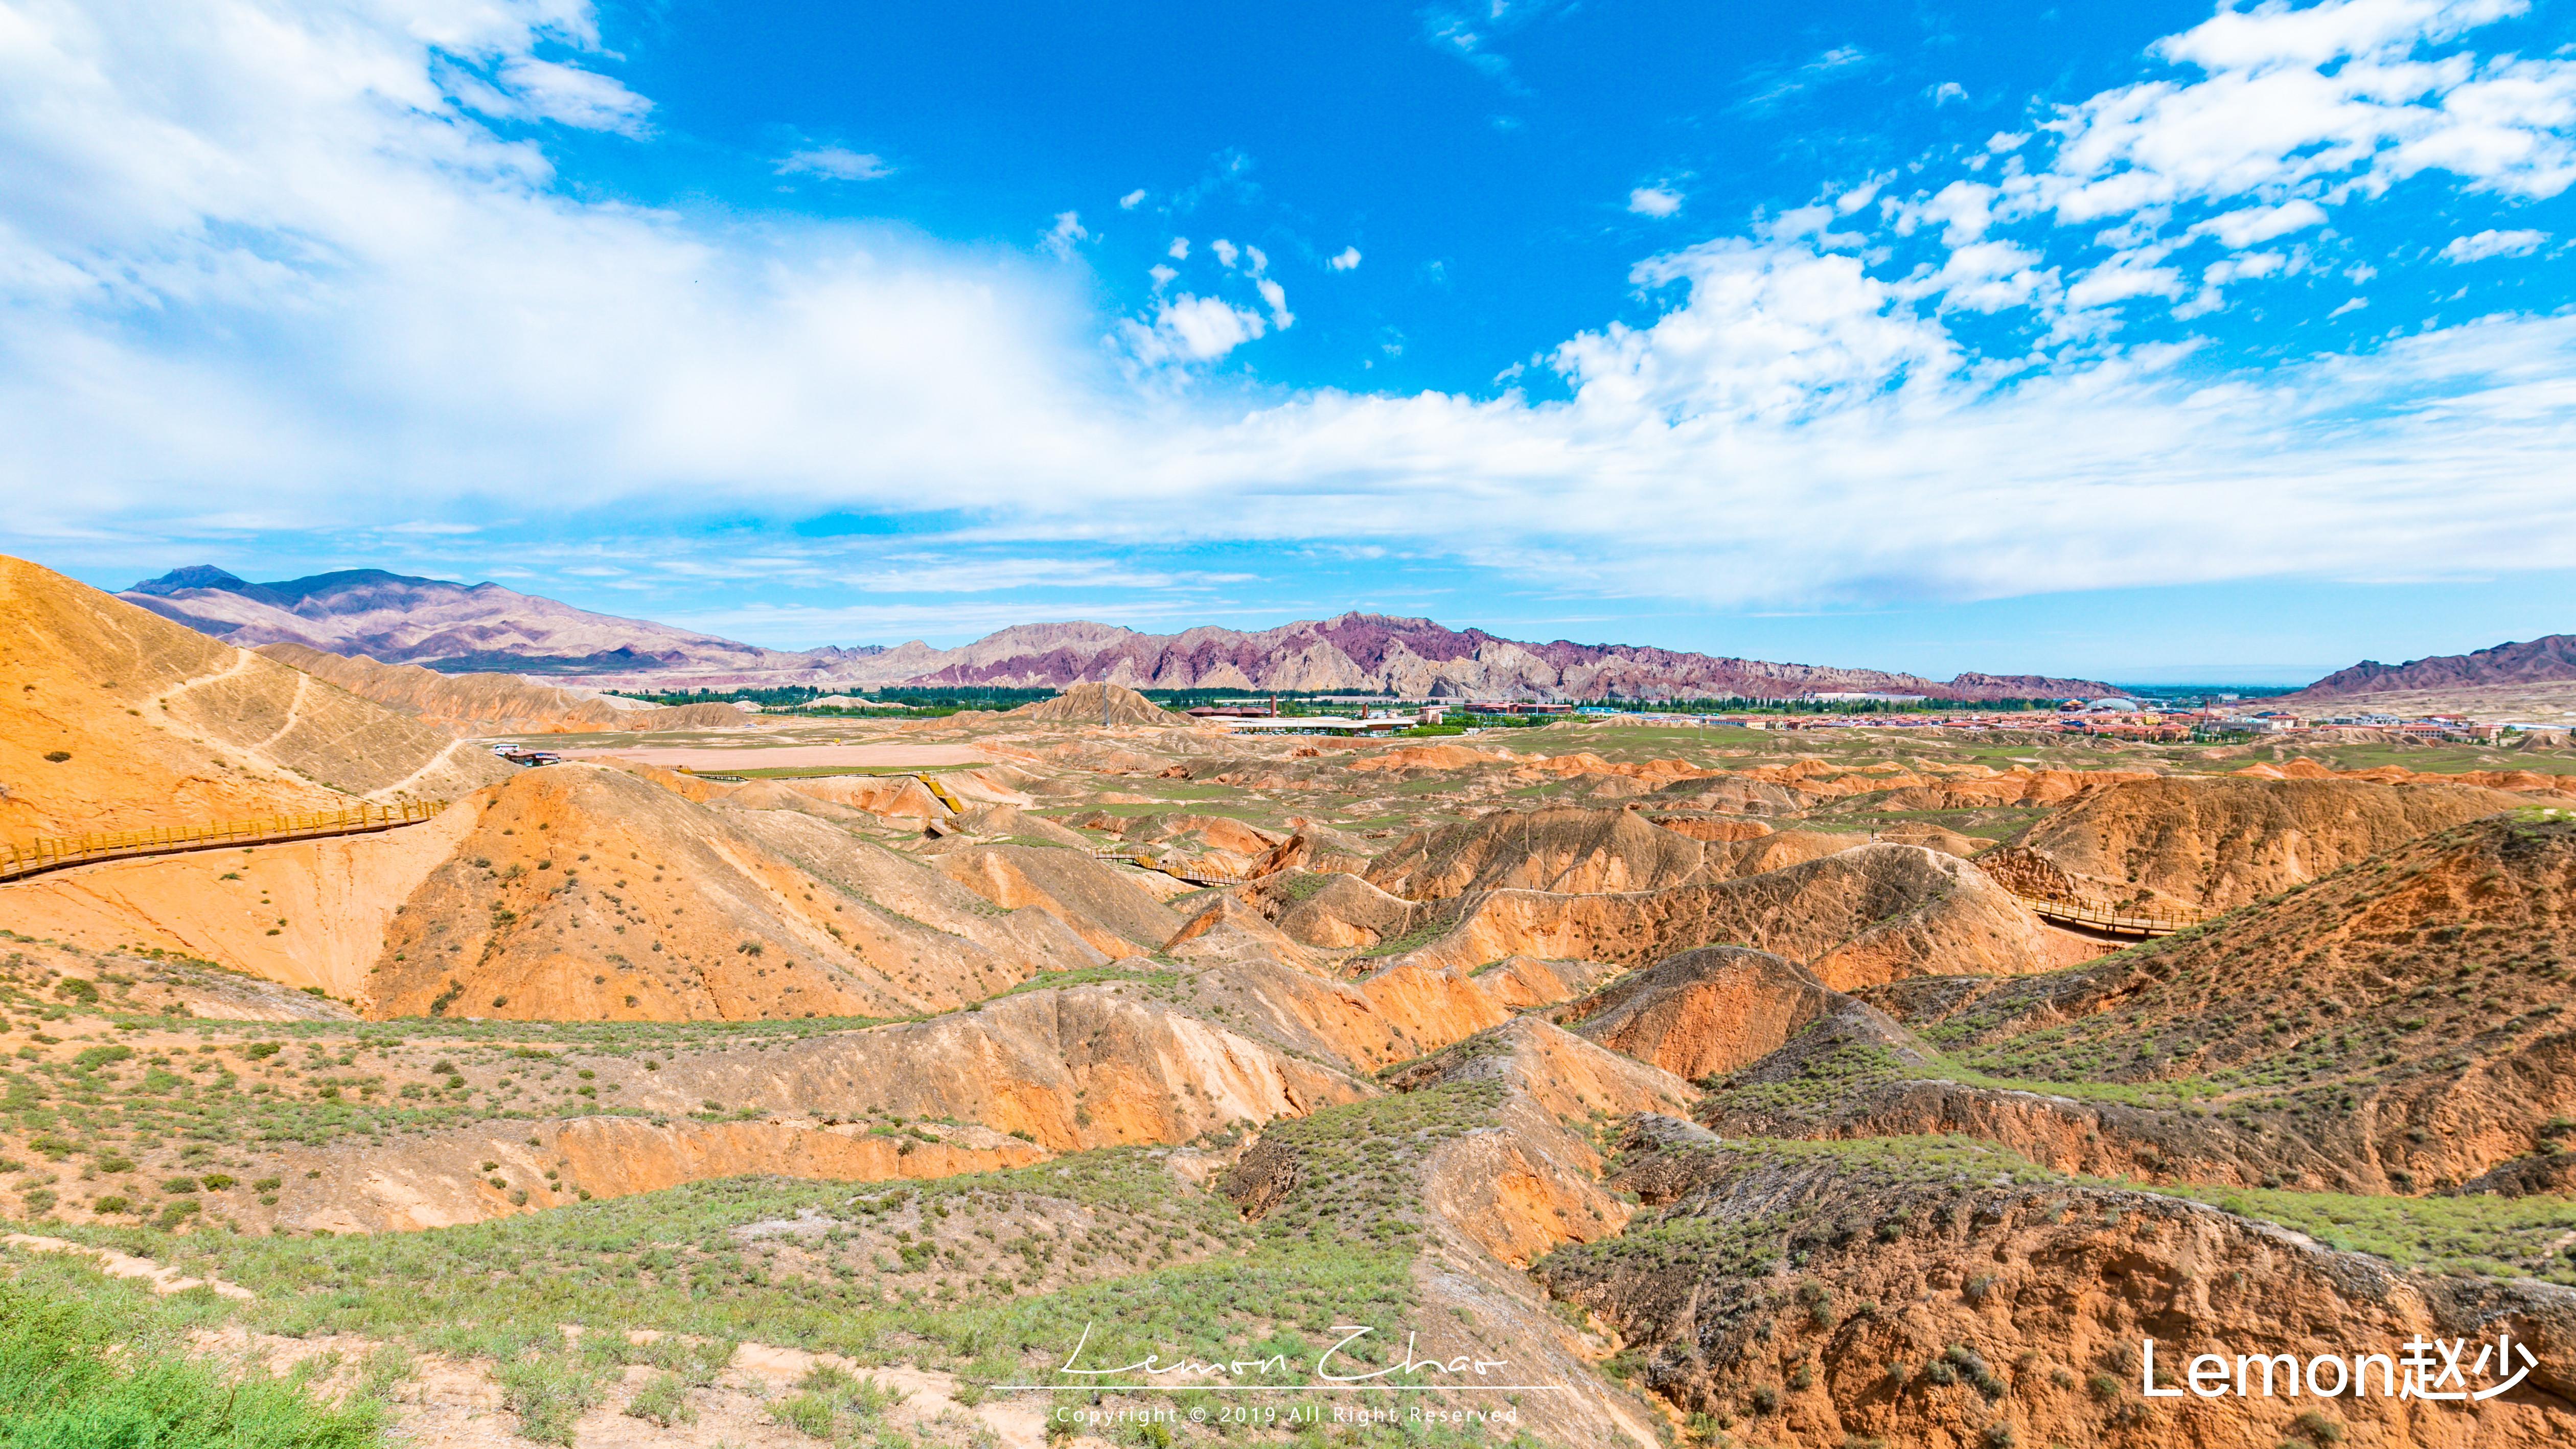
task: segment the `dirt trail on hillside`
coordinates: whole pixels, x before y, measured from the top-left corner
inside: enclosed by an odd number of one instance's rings
[[[448,798],[504,776],[511,767],[476,752],[451,753],[455,736],[20,560],[0,558],[0,786],[0,833],[14,838],[194,825],[341,808],[397,787],[413,798]]]

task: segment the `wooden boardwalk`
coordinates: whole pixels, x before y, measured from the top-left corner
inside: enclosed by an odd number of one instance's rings
[[[1205,886],[1223,886],[1241,884],[1257,878],[1254,874],[1221,871],[1182,857],[1160,857],[1136,847],[1100,847],[1090,852],[1097,858],[1162,873],[1189,883]]]
[[[67,837],[43,837],[0,845],[0,882],[93,862],[384,831],[426,821],[444,809],[449,801],[410,801],[390,806],[362,805],[335,812],[321,812],[220,823]]]
[[[2016,897],[2044,921],[2115,936],[2134,936],[2142,939],[2169,935],[2202,923],[2200,917],[2154,913],[2122,913],[2096,904],[2068,899],[2034,897],[2016,893]]]

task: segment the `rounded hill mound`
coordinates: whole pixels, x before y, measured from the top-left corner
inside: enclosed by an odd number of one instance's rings
[[[268,659],[230,646],[23,560],[0,561],[0,830],[17,837],[179,826],[348,807],[361,799],[446,798],[500,778],[512,769],[447,732]]]
[[[1071,685],[1056,697],[1010,710],[1002,718],[1051,723],[1121,726],[1181,726],[1191,724],[1190,718],[1162,709],[1133,689],[1113,684],[1084,682]]]

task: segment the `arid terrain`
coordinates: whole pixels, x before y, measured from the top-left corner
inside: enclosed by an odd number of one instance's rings
[[[1340,1444],[1614,1446],[2544,1446],[2576,1431],[2576,753],[2539,744],[2154,745],[2010,731],[1701,729],[1590,721],[1381,739],[1237,738],[1100,683],[1022,710],[901,722],[621,710],[548,685],[225,643],[14,560],[0,567],[0,828],[12,841],[419,800],[435,813],[395,829],[128,855],[0,883],[0,1296],[106,1304],[117,1336],[309,1401],[404,1444],[638,1446]],[[2194,1356],[2399,1357],[2411,1340],[2529,1348],[2529,1371],[2491,1398],[2200,1395],[2175,1388]],[[2144,940],[2084,927],[2077,906],[2167,922]],[[529,769],[493,757],[494,738],[565,753]]]

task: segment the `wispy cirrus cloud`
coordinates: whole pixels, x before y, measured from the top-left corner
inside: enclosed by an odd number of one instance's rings
[[[774,162],[774,169],[781,175],[808,175],[836,181],[861,181],[878,179],[893,174],[893,168],[876,154],[859,152],[840,145],[824,145],[804,148],[785,155]]]

